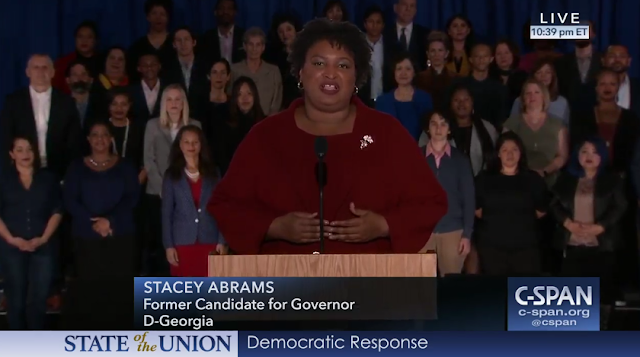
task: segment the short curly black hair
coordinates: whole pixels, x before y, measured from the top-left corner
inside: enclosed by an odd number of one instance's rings
[[[291,47],[291,51],[288,60],[291,65],[291,73],[295,78],[299,78],[299,72],[304,65],[308,51],[312,46],[321,41],[328,41],[333,46],[337,46],[350,53],[353,57],[356,73],[356,86],[362,86],[367,80],[371,71],[371,67],[370,63],[372,50],[366,39],[365,34],[354,24],[347,22],[333,22],[323,18],[313,20],[307,23],[296,37]]]

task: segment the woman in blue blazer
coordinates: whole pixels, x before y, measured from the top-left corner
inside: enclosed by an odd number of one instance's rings
[[[170,151],[169,164],[162,187],[162,222],[163,242],[166,252],[166,257],[171,267],[171,276],[184,277],[208,277],[208,256],[213,250],[220,254],[227,254],[227,247],[214,219],[207,211],[206,206],[216,185],[219,176],[210,158],[203,131],[197,126],[189,125],[183,127],[178,133]]]
[[[403,53],[396,58],[391,68],[393,69],[396,88],[389,92],[382,95],[377,98],[375,108],[380,111],[387,113],[398,119],[416,141],[418,141],[423,131],[424,123],[421,121],[425,114],[433,109],[433,104],[431,96],[426,92],[416,88],[413,83],[416,74],[414,65],[409,54]]]

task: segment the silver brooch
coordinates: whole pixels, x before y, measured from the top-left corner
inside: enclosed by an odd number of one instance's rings
[[[365,135],[360,141],[360,149],[363,149],[367,147],[368,145],[373,143],[373,140],[371,136],[369,135]]]

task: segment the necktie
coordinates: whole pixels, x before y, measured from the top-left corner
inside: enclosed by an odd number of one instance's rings
[[[406,28],[402,28],[401,30],[401,34],[399,40],[402,49],[406,51],[407,49],[408,51],[406,32]]]

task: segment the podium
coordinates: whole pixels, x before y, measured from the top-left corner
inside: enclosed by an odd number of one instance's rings
[[[214,277],[365,277],[437,277],[437,255],[433,253],[417,254],[319,254],[297,255],[210,255],[208,263],[208,277]]]

